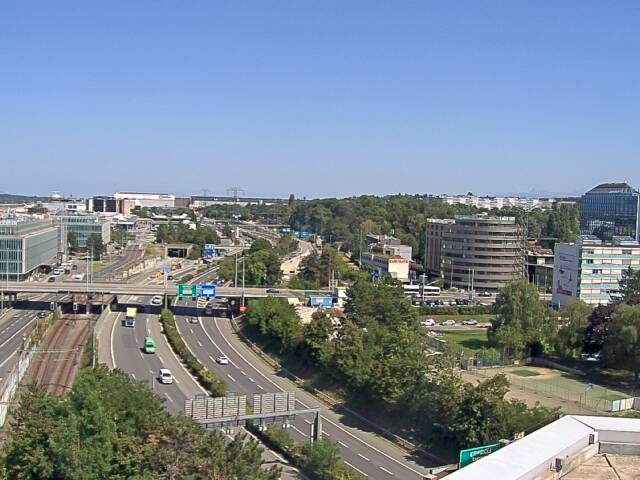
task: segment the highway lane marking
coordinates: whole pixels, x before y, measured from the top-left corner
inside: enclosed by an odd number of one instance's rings
[[[164,392],[164,394],[169,400],[170,401],[173,403],[175,403],[173,399],[170,397],[168,393]]]
[[[116,325],[119,323],[119,319],[122,313],[120,311],[116,316],[115,320],[112,325],[111,332],[110,344],[111,346],[110,352],[112,364],[114,369],[116,368],[115,356],[114,351],[114,334]]]
[[[228,379],[229,377],[234,383],[235,381],[235,379],[229,374],[227,374]]]
[[[396,464],[420,476],[424,475],[417,470],[398,460],[387,454],[370,444],[355,435],[325,416],[322,416],[322,419],[336,428],[345,433],[352,438],[379,454],[390,460]],[[286,391],[259,370],[250,362],[231,344],[217,324],[216,318],[214,317],[213,322],[214,326],[230,348],[252,368],[268,382],[282,392]],[[311,408],[299,399],[296,400],[305,408]],[[329,436],[325,431],[323,434]]]
[[[368,475],[361,470],[356,467],[345,460],[343,460],[343,463],[354,470],[360,474],[365,477],[368,477]]]
[[[186,368],[168,343],[165,336],[161,332],[160,336],[164,339],[164,345],[166,345],[169,351],[176,361],[179,366],[179,369],[182,369],[192,381],[196,387],[201,393],[206,394],[206,391],[194,377],[189,370],[186,369]],[[192,355],[197,358],[197,357],[187,344],[185,343],[186,347]],[[179,328],[176,326],[179,335],[181,335]],[[179,383],[177,379],[174,378],[175,383]],[[189,397],[189,395],[186,396]]]
[[[202,347],[203,347],[203,345],[198,339],[196,340],[199,346]]]
[[[392,472],[381,466],[378,467],[384,472],[391,476],[395,475]]]
[[[308,424],[311,425],[312,423],[312,422],[306,419],[302,419]]]
[[[293,429],[304,437],[307,437],[307,434],[302,431],[295,426],[293,425],[292,427]]]
[[[248,379],[253,383],[255,383],[255,380],[253,378],[249,377]]]
[[[247,375],[246,372],[245,372],[241,370],[241,374],[245,376]]]
[[[338,441],[337,443],[344,447],[345,448],[349,449],[347,448],[349,448],[348,445],[347,445],[343,442],[339,440]]]
[[[260,390],[264,390],[264,389],[261,385],[256,385],[258,389],[259,388]]]
[[[0,348],[2,347],[14,338],[19,334],[28,326],[29,326],[30,322],[27,322],[21,327],[10,337],[0,344]],[[13,357],[17,352],[17,350],[16,350],[1,363],[0,364],[0,368],[4,366],[9,359]]]
[[[370,459],[363,455],[359,453],[357,455],[363,459],[368,462],[370,462]]]

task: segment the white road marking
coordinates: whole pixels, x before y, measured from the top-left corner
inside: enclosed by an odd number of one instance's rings
[[[169,394],[165,392],[164,394],[167,398],[168,399],[173,403],[175,403],[173,399],[169,396]]]
[[[359,453],[358,452],[358,456],[365,460],[365,461],[370,462],[370,459]]]
[[[402,462],[392,457],[353,434],[343,427],[322,415],[322,419],[333,426],[369,448],[400,466],[418,475],[422,475],[424,474]],[[259,374],[280,391],[284,392],[285,390],[264,374],[259,370],[240,353],[229,341],[218,326],[217,323],[216,318],[213,319],[213,324],[229,347],[241,358]],[[299,399],[296,401],[301,404],[304,408],[311,408]],[[324,430],[323,435],[329,436]]]
[[[380,469],[384,472],[391,476],[393,476],[393,473],[392,472],[388,470],[383,467],[379,466]]]
[[[227,374],[227,377],[233,381],[234,383],[235,381],[235,379],[229,374]]]
[[[115,356],[114,351],[114,338],[115,328],[118,323],[119,323],[119,319],[122,314],[120,311],[116,316],[112,326],[111,333],[110,343],[111,347],[110,352],[112,364],[114,369],[116,368]]]
[[[360,474],[365,477],[368,477],[368,475],[361,470],[356,467],[348,462],[344,460],[343,459],[343,463],[354,470]]]
[[[312,423],[312,422],[306,419],[302,419],[308,424],[311,425]]]
[[[293,429],[300,434],[305,437],[307,437],[307,434],[302,431],[295,426],[292,426]]]
[[[201,347],[203,347],[203,345],[198,339],[197,341],[198,345]]]
[[[343,442],[339,440],[338,441],[337,443],[341,445],[341,446],[345,448],[349,448],[348,445],[347,445]]]
[[[255,380],[253,378],[249,377],[248,379],[253,383],[255,383]]]
[[[135,380],[136,380],[136,377],[134,373],[131,373],[132,378]]]
[[[261,385],[257,385],[257,386],[260,390],[264,390],[264,389]]]
[[[242,375],[246,376],[247,375],[246,372],[245,372],[241,370],[242,371],[240,371]]]

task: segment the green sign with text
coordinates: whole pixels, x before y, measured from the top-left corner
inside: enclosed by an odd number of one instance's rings
[[[460,451],[459,456],[459,464],[461,468],[474,462],[485,456],[489,455],[499,449],[499,444],[490,444],[492,445],[487,445],[468,449]]]
[[[178,284],[177,287],[177,295],[180,297],[187,297],[196,298],[197,296],[197,285]]]

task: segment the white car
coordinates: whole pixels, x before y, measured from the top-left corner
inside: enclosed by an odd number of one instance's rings
[[[470,320],[465,320],[461,323],[464,325],[467,325],[474,326],[478,324],[478,321],[474,319],[468,319]]]
[[[160,383],[165,384],[172,384],[173,382],[173,378],[171,373],[169,369],[161,368],[159,371],[158,379]]]
[[[443,326],[451,326],[456,325],[456,324],[455,320],[451,319],[444,321],[440,324]]]
[[[421,320],[420,323],[421,326],[426,327],[435,326],[436,324],[435,320],[430,318],[430,319]]]
[[[156,295],[152,298],[150,303],[154,305],[161,305],[162,303],[162,296],[158,295]]]
[[[225,355],[221,355],[216,358],[216,362],[221,365],[227,365],[229,364],[229,360]]]

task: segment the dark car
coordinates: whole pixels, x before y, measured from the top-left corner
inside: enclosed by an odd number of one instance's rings
[[[267,290],[266,288],[266,293],[269,293],[276,294],[281,292],[277,289],[273,288],[268,288]]]
[[[47,315],[47,313],[43,311],[42,311],[40,312],[39,312],[37,316],[39,317],[37,318],[45,318]]]
[[[55,280],[55,277],[51,276],[49,277],[48,277],[47,281],[50,283],[55,282],[56,278]]]

